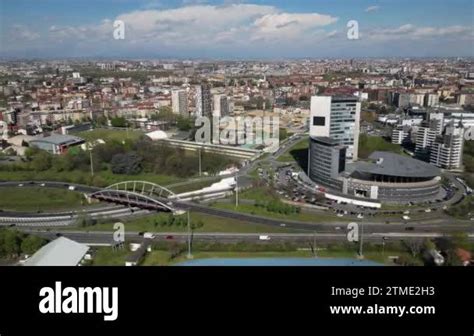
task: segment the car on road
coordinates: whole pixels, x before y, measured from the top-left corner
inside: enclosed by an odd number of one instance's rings
[[[409,216],[405,215],[401,217],[403,218],[401,219],[406,220],[410,220],[411,218]]]
[[[364,218],[363,214],[358,214],[357,217],[359,219],[363,219]]]
[[[414,227],[410,226],[411,227],[406,227],[405,230],[408,231],[414,231]]]
[[[280,226],[282,227],[286,227],[286,224],[285,223],[281,223]]]
[[[18,187],[23,187],[23,184],[18,184]]]
[[[265,241],[269,241],[271,238],[267,235],[260,235],[259,238],[259,240]]]
[[[77,188],[74,186],[70,186],[69,185],[68,190],[73,191]]]
[[[170,235],[169,235],[164,238],[167,240],[173,240],[174,238],[174,236]]]

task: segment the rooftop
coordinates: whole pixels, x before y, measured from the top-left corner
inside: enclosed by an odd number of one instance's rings
[[[438,168],[425,162],[408,157],[393,153],[377,151],[372,153],[368,158],[374,162],[359,162],[355,163],[355,170],[365,173],[380,175],[390,176],[422,178],[433,177],[439,176],[441,172]]]
[[[89,249],[88,246],[74,241],[64,237],[59,237],[42,247],[37,252],[24,262],[24,266],[76,266],[82,259]]]
[[[32,142],[44,142],[51,143],[55,145],[69,145],[74,144],[81,143],[85,140],[83,139],[75,136],[67,135],[54,134],[49,136],[41,138],[37,138],[31,141]]]
[[[340,145],[338,141],[330,137],[314,136],[310,136],[312,140],[317,142],[325,144],[331,146],[339,146],[344,147],[346,146]]]

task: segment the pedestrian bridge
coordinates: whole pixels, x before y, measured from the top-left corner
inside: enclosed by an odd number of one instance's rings
[[[127,181],[117,183],[88,195],[90,198],[102,201],[131,206],[143,209],[165,211],[175,212],[176,210],[173,206],[172,200],[179,200],[179,197],[174,193],[168,189],[157,184],[144,181]]]

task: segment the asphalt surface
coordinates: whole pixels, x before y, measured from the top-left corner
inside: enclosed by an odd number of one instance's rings
[[[337,229],[338,226],[346,226],[348,221],[321,223],[314,223],[277,219],[248,214],[234,211],[219,209],[197,203],[174,200],[171,205],[178,209],[185,210],[189,210],[224,218],[230,218],[250,223],[264,224],[275,227],[283,227],[299,230],[326,232],[330,233]],[[456,231],[473,232],[474,223],[466,222],[446,225],[446,220],[435,218],[430,220],[419,221],[408,224],[402,222],[386,224],[385,222],[362,222],[367,233],[402,232],[408,230],[416,230],[416,232],[451,232]],[[77,215],[73,212],[65,214],[32,214],[26,215],[14,212],[5,212],[0,214],[0,226],[2,222],[1,218],[12,218],[12,221],[5,223],[17,223],[24,226],[47,226],[49,221],[54,226],[72,225],[74,221],[73,218]],[[17,186],[21,184],[24,186],[32,186],[44,184],[44,187],[67,188],[74,185],[76,192],[92,193],[102,189],[94,187],[58,182],[37,181],[37,182],[25,181],[27,182],[0,182],[0,187],[5,186]],[[94,216],[102,216],[105,214],[111,217],[121,218],[122,217],[150,213],[147,211],[139,210],[133,211],[127,208],[122,208],[115,214],[107,214],[107,210],[95,212]],[[25,222],[21,220],[28,217],[31,220]],[[169,199],[159,199],[160,201],[169,202]],[[360,222],[355,219],[354,222]]]
[[[242,242],[259,243],[264,244],[270,242],[295,242],[299,243],[320,242],[330,242],[347,241],[347,234],[342,229],[340,232],[330,233],[262,233],[258,234],[254,233],[192,233],[192,240],[202,242],[212,242],[231,243]],[[115,245],[112,232],[93,232],[71,231],[56,232],[51,230],[23,229],[23,231],[49,239],[53,239],[59,236],[63,236],[79,242],[93,246]],[[416,240],[428,238],[434,238],[443,236],[443,233],[410,233],[389,232],[385,233],[364,233],[363,238],[363,242],[384,242],[406,240]],[[190,236],[186,233],[154,233],[155,237],[151,240],[156,242],[163,241],[187,242]],[[134,242],[140,243],[144,240],[143,236],[138,232],[126,232],[125,237],[125,241],[129,243]],[[267,240],[261,240],[260,236],[268,236]],[[474,240],[474,234],[470,234],[469,238]]]

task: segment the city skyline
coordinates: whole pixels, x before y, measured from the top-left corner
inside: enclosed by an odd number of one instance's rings
[[[342,1],[293,1],[289,3],[277,0],[269,1],[152,1],[104,0],[71,4],[53,0],[43,1],[40,5],[35,1],[23,0],[1,4],[0,38],[2,47],[0,53],[1,58],[179,58],[242,59],[326,58],[401,57],[468,57],[474,55],[474,33],[472,17],[473,7],[470,1],[458,0],[447,3],[440,1],[363,1],[348,4]],[[353,40],[347,38],[347,23],[355,19],[359,25],[360,38]],[[116,40],[113,36],[114,29],[113,22],[120,19],[125,25],[125,38]]]

